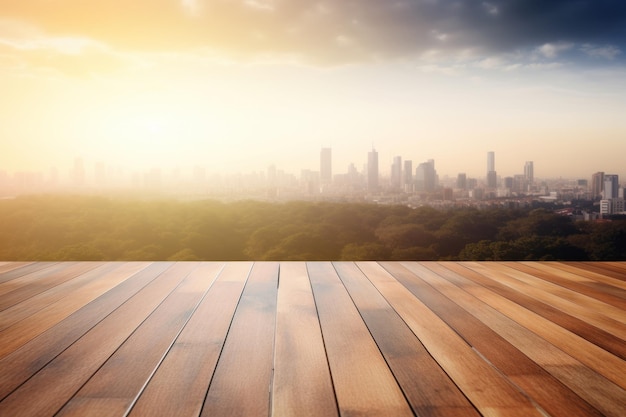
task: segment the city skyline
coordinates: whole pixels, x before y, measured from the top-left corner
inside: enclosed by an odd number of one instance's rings
[[[496,152],[498,176],[516,175],[525,161],[534,161],[538,176],[586,178],[593,172],[605,171],[626,177],[626,117],[626,6],[612,1],[528,3],[519,1],[455,2],[450,0],[383,2],[290,2],[263,0],[231,2],[204,0],[134,0],[132,9],[119,0],[87,4],[73,0],[52,2],[25,0],[0,6],[0,142],[0,169],[11,172],[71,166],[75,157],[139,169],[203,166],[209,171],[227,174],[265,170],[269,163],[293,173],[305,168],[318,170],[319,148],[333,148],[333,172],[343,172],[353,163],[360,170],[368,148],[377,148],[380,171],[387,171],[397,155],[413,160],[413,167],[430,159],[437,161],[438,173],[453,176],[462,171],[475,178],[485,174],[485,151]]]

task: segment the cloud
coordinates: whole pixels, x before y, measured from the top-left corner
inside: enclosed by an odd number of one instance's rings
[[[132,0],[85,1],[81,0],[21,0],[4,3],[0,15],[25,22],[52,36],[89,39],[119,50],[140,51],[176,51],[210,49],[243,57],[268,56],[297,56],[306,61],[328,64],[357,61],[405,58],[418,59],[433,50],[450,60],[469,49],[483,53],[485,57],[518,51],[535,51],[544,59],[554,59],[564,52],[576,52],[587,57],[618,59],[626,44],[626,3],[613,0],[501,0],[479,1],[429,0]],[[586,47],[580,45],[612,45]]]

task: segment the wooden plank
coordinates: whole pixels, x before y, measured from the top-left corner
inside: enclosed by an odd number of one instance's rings
[[[33,276],[39,274],[30,274],[4,284],[12,284],[16,287],[0,295],[0,312],[23,301],[37,295],[74,278],[82,274],[105,264],[101,262],[81,262],[79,263],[62,263],[63,268],[53,271],[48,269],[45,276]],[[19,285],[15,285],[19,281]],[[28,277],[28,280],[23,279]]]
[[[32,286],[52,275],[57,274],[76,263],[67,262],[53,264],[46,268],[23,275],[2,283],[0,283],[0,297],[4,297],[8,293],[18,290],[26,286]]]
[[[0,332],[20,321],[31,316],[37,315],[39,311],[64,298],[73,297],[76,290],[88,284],[98,277],[108,273],[121,264],[109,263],[104,263],[96,268],[86,271],[74,278],[27,299],[0,312]]]
[[[2,265],[0,265],[0,275],[7,272],[14,270],[33,264],[33,262],[28,261],[26,262],[2,262]]]
[[[541,337],[577,360],[600,376],[595,378],[592,395],[597,399],[593,402],[588,399],[596,408],[608,414],[619,415],[626,405],[625,390],[621,385],[626,383],[623,378],[625,362],[610,354],[606,351],[570,332],[491,290],[489,279],[463,266],[463,263],[448,262],[442,264],[447,268],[458,273],[451,277],[446,276],[446,279],[453,279],[457,285],[500,312]],[[570,372],[580,378],[588,375],[582,367],[564,367],[563,371]],[[480,283],[486,279],[485,285]],[[552,370],[547,370],[554,374]]]
[[[308,262],[307,266],[316,304],[339,409],[342,416],[379,416],[383,415],[404,416],[412,416],[413,414],[398,384],[377,347],[351,298],[330,262]]]
[[[564,264],[573,266],[577,268],[614,278],[622,281],[626,280],[626,268],[624,268],[624,262],[607,262],[589,261],[584,262],[563,262]],[[581,272],[582,275],[585,272]]]
[[[206,394],[234,314],[252,265],[247,262],[228,262],[183,330],[130,411],[129,416],[159,416],[196,417],[200,414]]]
[[[578,266],[559,262],[553,262],[547,263],[539,262],[534,266],[552,271],[554,273],[560,271],[580,276],[610,285],[626,291],[626,278],[621,279],[582,269]]]
[[[16,269],[11,270],[6,272],[0,273],[0,284],[1,284],[28,274],[43,270],[52,266],[57,263],[53,262],[37,262],[35,263],[29,264]]]
[[[348,291],[386,361],[403,391],[415,414],[422,417],[435,416],[479,416],[479,413],[439,365],[431,356],[402,319],[371,283],[354,262],[337,262],[333,264]]]
[[[280,275],[277,300],[277,312],[275,338],[274,371],[272,398],[272,416],[303,416],[338,416],[338,411],[319,322],[305,263],[301,262],[282,262],[280,266]]]
[[[270,387],[272,376],[276,304],[279,264],[273,263],[258,262],[254,265],[234,316],[233,321],[212,379],[201,416],[267,416],[270,412]]]
[[[394,308],[441,366],[479,411],[484,415],[533,416],[543,416],[542,411],[537,408],[534,403],[469,345],[437,315],[403,285],[378,264],[372,263],[359,263],[360,267],[380,292]]]
[[[131,298],[90,330],[4,399],[0,404],[0,415],[15,415],[52,416],[69,400],[171,292],[196,265],[189,263],[177,263],[157,277]]]
[[[107,274],[91,281],[86,285],[81,287],[74,292],[71,297],[66,297],[38,311],[37,314],[30,316],[14,324],[0,332],[0,337],[4,342],[0,347],[0,358],[4,357],[8,354],[66,318],[90,302],[96,299],[129,277],[129,274]],[[136,271],[144,267],[147,264],[139,264],[133,269]]]
[[[224,264],[207,262],[201,264],[189,274],[120,347],[65,405],[55,416],[88,416],[117,416],[126,415],[132,405],[195,310]]]
[[[564,287],[614,306],[626,311],[626,291],[601,283],[595,281],[582,278],[578,279],[565,278],[559,275],[547,272],[541,269],[535,268],[533,263],[509,262],[502,262],[502,264],[513,269],[523,272]]]
[[[557,309],[618,337],[626,337],[626,311],[551,283],[496,263],[490,264],[470,262],[465,264],[470,268],[513,289],[514,291],[525,294],[535,299],[557,308]],[[623,339],[621,345],[626,345]]]
[[[416,282],[422,281],[470,314],[471,318],[461,314],[452,317],[448,314],[438,314],[491,363],[533,399],[551,416],[596,416],[603,415],[583,399],[591,387],[589,383],[581,384],[578,378],[569,378],[570,374],[551,375],[544,369],[544,365],[557,365],[561,367],[581,364],[525,328],[445,279],[439,272],[448,273],[452,272],[433,262],[412,263],[399,264],[391,263],[381,264],[396,276],[404,273],[399,266],[403,266],[415,274],[415,279],[408,275],[408,279]],[[472,323],[475,319],[492,330],[493,334],[473,328]],[[420,284],[413,292],[432,291]],[[430,306],[432,310],[438,313],[436,306]],[[558,376],[565,376],[564,380]]]
[[[95,279],[117,275],[127,277],[124,281],[97,299],[80,309],[64,320],[0,360],[0,400],[6,396],[38,371],[126,301],[171,265],[164,263],[155,263],[150,265],[143,263],[107,263],[104,267],[86,274]]]

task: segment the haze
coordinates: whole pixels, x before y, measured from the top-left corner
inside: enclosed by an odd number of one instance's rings
[[[623,160],[626,153],[626,54],[626,5],[618,1],[549,1],[504,0],[459,2],[448,0],[383,1],[205,0],[111,0],[95,2],[80,0],[19,0],[0,4],[0,169],[10,171],[71,166],[75,157],[136,168],[206,166],[208,171],[230,173],[264,170],[270,163],[293,173],[303,168],[318,169],[320,147],[333,147],[333,172],[344,173],[351,162],[361,167],[372,144],[378,149],[383,170],[396,154],[415,161],[435,159],[440,174],[484,176],[487,150],[496,152],[499,175],[518,174],[525,160],[534,160],[537,177],[588,177],[597,170],[626,176]]]

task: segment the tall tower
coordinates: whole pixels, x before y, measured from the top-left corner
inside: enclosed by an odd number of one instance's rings
[[[330,184],[332,181],[332,153],[331,148],[322,148],[320,154],[320,180],[322,184]]]
[[[600,199],[604,186],[604,172],[597,172],[592,175],[591,186],[592,198],[595,200]]]
[[[495,170],[495,154],[492,150],[487,153],[487,188],[497,188],[497,174]]]
[[[603,199],[608,200],[619,198],[618,197],[619,184],[618,175],[604,175],[604,184]]]
[[[524,176],[528,184],[533,184],[534,180],[534,166],[533,161],[528,161],[525,163],[524,170]]]
[[[413,177],[412,160],[405,160],[404,162],[403,181],[404,192],[409,192],[413,191]]]
[[[393,163],[391,167],[391,186],[396,189],[400,189],[402,181],[402,160],[401,156],[395,156],[393,159]]]
[[[378,156],[378,152],[374,149],[368,153],[368,162],[367,169],[368,175],[367,177],[368,181],[367,185],[369,191],[376,191],[379,185]]]

